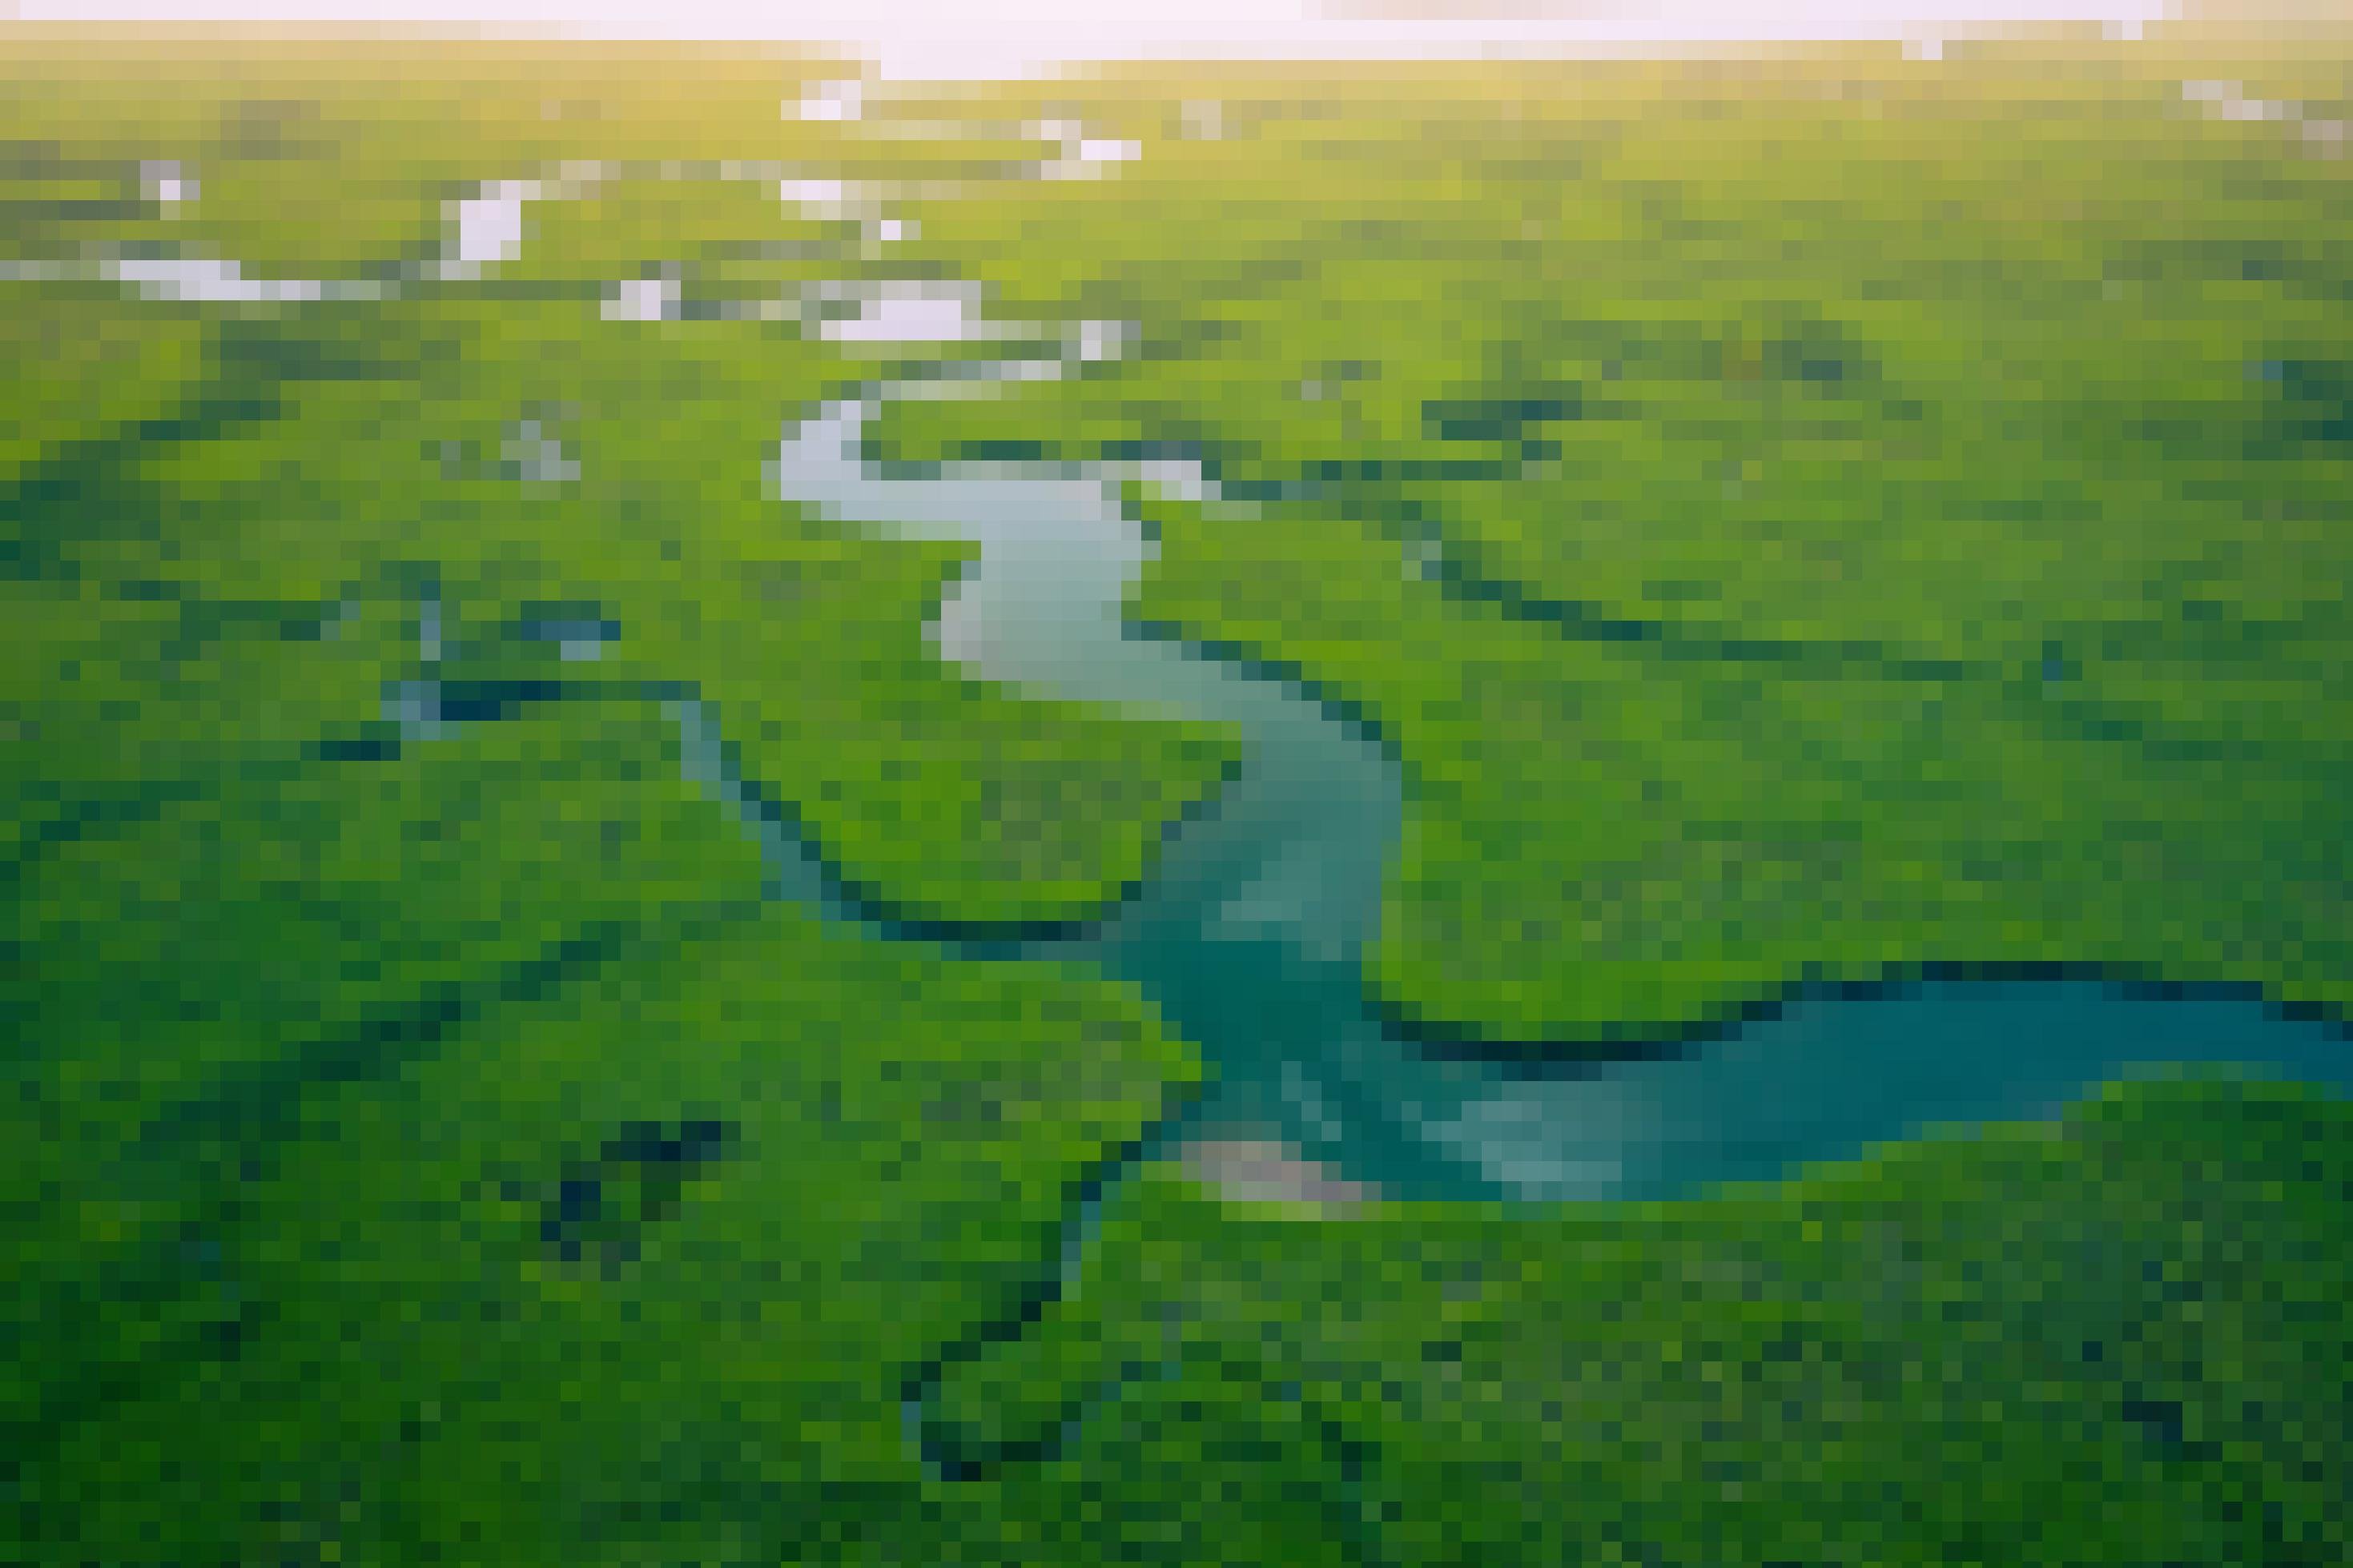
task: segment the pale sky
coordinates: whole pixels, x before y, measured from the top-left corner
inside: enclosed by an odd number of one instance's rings
[[[19,0],[15,13],[27,20],[93,20],[467,23],[617,37],[787,39],[839,44],[878,62],[886,75],[909,77],[998,76],[1062,61],[1148,57],[1275,58],[1377,56],[1476,56],[1483,52],[1704,40],[1936,37],[1941,30],[2056,20],[2099,21],[2128,31],[2167,15],[2168,0],[1495,0],[1488,19],[1462,16],[1479,4],[1429,0],[1445,20],[1395,21],[1399,0]]]

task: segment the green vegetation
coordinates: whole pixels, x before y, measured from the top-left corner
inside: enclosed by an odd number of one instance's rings
[[[196,311],[58,289],[0,314],[0,353],[14,368],[4,416],[0,416],[0,484],[20,485],[75,443],[90,441],[168,414],[184,384],[201,373],[205,328]]]
[[[635,723],[570,716],[490,727],[462,742],[339,761],[240,760],[139,820],[51,841],[19,867],[8,919],[13,1056],[6,1142],[12,1256],[10,1419],[23,1422],[75,1404],[135,1367],[138,1346],[169,1350],[216,1303],[185,1300],[173,1238],[206,1215],[233,1211],[248,1175],[266,1169],[273,1142],[301,1131],[304,1083],[352,1081],[354,1094],[385,1093],[407,1061],[466,1016],[562,983],[630,945],[671,942],[673,924],[757,903],[758,856],[741,832],[681,779],[664,726],[650,712]]]
[[[960,1335],[1034,1272],[1073,1175],[1135,1131],[1193,1067],[1124,996],[1045,968],[948,964],[776,910],[654,931],[548,1000],[482,1006],[397,1074],[346,1087],[314,1085],[280,1142],[228,1142],[180,1278],[213,1331],[150,1355],[136,1384],[26,1443],[0,1537],[11,1560],[598,1563],[932,1561],[942,1542],[994,1529],[985,1500],[928,1484],[900,1442],[898,1381],[932,1345]]]
[[[2347,1104],[2274,1087],[2170,1083],[2115,1089],[2050,1127],[1906,1146],[1782,1184],[1673,1205],[1597,1205],[1531,1214],[1418,1205],[1239,1217],[1173,1175],[1152,1178],[1104,1227],[1084,1289],[1021,1340],[959,1373],[937,1416],[969,1448],[1069,1433],[1049,1463],[1008,1470],[1007,1490],[1056,1521],[1037,1559],[1200,1563],[2320,1563],[2339,1560],[2348,1539],[2346,1266]]]

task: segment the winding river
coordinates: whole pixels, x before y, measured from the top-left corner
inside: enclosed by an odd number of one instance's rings
[[[1376,930],[1383,881],[1402,820],[1401,773],[1374,740],[1295,685],[1135,634],[1121,621],[1124,594],[1154,547],[1119,502],[1120,482],[1138,477],[1198,494],[1213,489],[1196,465],[948,464],[902,475],[859,458],[864,426],[897,386],[887,383],[860,400],[829,403],[787,430],[773,476],[780,498],[907,537],[972,541],[980,553],[932,628],[941,657],[1027,694],[1229,723],[1243,734],[1246,770],[1209,815],[1176,837],[1155,878],[1103,931],[1055,948],[1134,982],[1205,1055],[1213,1087],[1155,1147],[1235,1139],[1282,1145],[1335,1178],[1395,1199],[1661,1199],[1855,1153],[1936,1128],[2051,1114],[2099,1082],[2186,1063],[2353,1085],[2353,1052],[2331,1027],[2287,1019],[2249,999],[2128,990],[2091,980],[1955,980],[1794,1001],[1775,1015],[1681,1054],[1543,1073],[1436,1058],[1397,1037],[1367,1012],[1356,956]]]
[[[1402,773],[1374,740],[1298,687],[1124,626],[1123,597],[1154,547],[1120,502],[1121,481],[1141,478],[1198,494],[1214,490],[1197,466],[945,465],[903,473],[860,459],[864,427],[897,384],[819,408],[787,429],[773,475],[780,499],[903,537],[972,541],[979,554],[931,628],[941,658],[1027,694],[1232,724],[1244,738],[1244,773],[1169,845],[1155,877],[1100,931],[1053,948],[1133,982],[1204,1055],[1208,1089],[1091,1178],[1074,1196],[1059,1255],[1008,1313],[914,1373],[903,1395],[909,1440],[936,1476],[974,1477],[1026,1456],[960,1452],[925,1417],[942,1379],[1082,1283],[1088,1244],[1127,1175],[1147,1160],[1183,1157],[1229,1198],[1561,1201],[1673,1198],[1955,1127],[2052,1115],[2101,1081],[2185,1065],[2353,1086],[2353,1056],[2338,1030],[2288,1019],[2250,1000],[2130,991],[2093,981],[1949,981],[1795,1001],[1770,1017],[1679,1053],[1539,1073],[1431,1056],[1384,1028],[1367,1008],[1357,957],[1376,931],[1383,881],[1403,817]],[[1107,1387],[1079,1395],[1063,1435],[1115,1391]],[[1231,1179],[1252,1158],[1260,1184]]]
[[[1386,1027],[1368,1005],[1360,969],[1404,816],[1403,774],[1375,737],[1292,681],[1138,632],[1123,620],[1125,594],[1155,547],[1120,498],[1131,480],[1214,496],[1215,485],[1196,463],[877,465],[861,456],[867,426],[892,397],[944,395],[941,379],[874,382],[787,425],[769,477],[777,499],[890,537],[970,542],[978,552],[927,630],[942,659],[1026,696],[1233,725],[1244,743],[1242,773],[1166,844],[1154,875],[1103,921],[1060,939],[979,941],[899,925],[858,901],[780,804],[744,777],[691,686],[648,687],[680,722],[685,771],[734,809],[762,844],[770,892],[888,939],[943,942],[961,956],[1075,959],[1134,984],[1203,1055],[1207,1088],[1086,1176],[1073,1194],[1060,1242],[1019,1300],[910,1374],[902,1398],[910,1441],[936,1476],[975,1476],[1018,1456],[952,1453],[924,1415],[944,1377],[1082,1284],[1090,1240],[1132,1173],[1154,1160],[1180,1159],[1228,1200],[1313,1200],[1336,1219],[1360,1200],[1498,1202],[1528,1209],[1573,1201],[1674,1199],[1974,1123],[2048,1117],[2105,1080],[2190,1068],[2353,1087],[2353,1054],[2341,1029],[2285,1016],[2251,998],[2121,987],[2089,979],[1949,980],[1793,999],[1746,1026],[1641,1059],[1531,1068],[1432,1054]],[[428,678],[387,697],[406,727],[447,722],[448,692]],[[532,629],[583,656],[616,627]],[[934,374],[984,378],[993,368],[965,361]],[[999,366],[1006,377],[1039,373],[1029,360]],[[430,605],[420,607],[420,639],[435,634]],[[1113,1390],[1084,1395],[1072,1421]]]
[[[1166,846],[1154,878],[1105,924],[1054,943],[962,944],[965,955],[1077,958],[1134,983],[1204,1055],[1211,1088],[1130,1155],[1262,1150],[1267,1167],[1357,1195],[1532,1202],[1669,1198],[1727,1181],[1763,1179],[1940,1126],[2042,1115],[2115,1077],[2189,1062],[2353,1087],[2353,1055],[2341,1030],[2284,1018],[2249,999],[2131,992],[2092,980],[1955,981],[1805,999],[1697,1047],[1643,1060],[1533,1071],[1438,1058],[1398,1037],[1367,1012],[1357,956],[1373,935],[1404,809],[1400,770],[1372,737],[1293,683],[1138,633],[1123,621],[1124,595],[1155,547],[1120,502],[1121,485],[1137,479],[1190,496],[1217,493],[1198,462],[943,465],[902,472],[861,459],[861,436],[881,405],[897,397],[987,395],[995,383],[1063,372],[1053,360],[901,362],[903,374],[809,411],[786,427],[770,477],[778,499],[888,533],[976,543],[979,556],[930,630],[941,658],[1022,694],[1231,724],[1244,742],[1244,773]],[[681,726],[688,771],[734,805],[763,842],[773,892],[892,938],[954,935],[894,924],[856,901],[778,804],[737,775],[691,685],[681,683],[636,694],[669,703]],[[844,282],[818,291],[860,314],[818,323],[818,334],[845,342],[905,343],[1021,334],[979,319],[977,289],[951,284],[915,292]],[[510,258],[528,200],[576,195],[614,169],[565,165],[565,179],[488,184],[452,208],[455,245],[428,278],[470,278]],[[66,268],[175,299],[284,301],[334,297],[335,285],[301,280],[251,284],[235,263],[182,259]],[[418,605],[425,678],[386,693],[385,717],[430,733],[459,721],[439,680],[438,603]],[[1082,360],[1117,353],[1119,323],[1086,322],[1074,352]],[[640,299],[618,287],[619,314],[659,320],[680,309],[675,293]],[[565,633],[566,655],[594,656],[610,626]],[[718,165],[721,176],[766,179],[775,169]],[[29,263],[0,276],[49,276]],[[172,202],[195,188],[175,176]]]
[[[1231,725],[1243,740],[1243,772],[1166,844],[1153,878],[1103,922],[1063,940],[960,946],[970,957],[1053,955],[1130,982],[1203,1054],[1207,1089],[1085,1177],[1032,1287],[1005,1315],[910,1373],[902,1401],[913,1444],[936,1475],[980,1474],[985,1461],[946,1451],[927,1429],[926,1402],[954,1368],[1082,1284],[1090,1238],[1130,1174],[1153,1160],[1183,1159],[1228,1198],[1318,1198],[1336,1219],[1356,1201],[1487,1200],[1537,1212],[1557,1202],[1675,1198],[1953,1127],[2051,1115],[2098,1082],[2187,1066],[2353,1087],[2353,1055],[2341,1030],[2284,1017],[2252,1000],[2134,992],[2092,981],[1950,981],[1793,1001],[1768,1017],[1673,1054],[1538,1071],[1438,1057],[1397,1036],[1367,1007],[1359,959],[1376,929],[1405,805],[1401,769],[1373,737],[1294,683],[1136,632],[1122,617],[1125,594],[1155,548],[1120,494],[1134,479],[1202,496],[1217,488],[1197,463],[949,465],[902,471],[862,459],[865,429],[889,400],[942,394],[945,378],[1039,374],[1040,361],[964,362],[871,384],[788,424],[770,477],[778,500],[892,535],[976,543],[977,561],[946,597],[931,634],[942,659],[1026,695]],[[956,940],[892,926],[859,904],[757,782],[744,780],[691,686],[677,684],[617,694],[665,702],[680,725],[686,771],[733,808],[761,840],[771,891],[887,939]],[[0,277],[100,276],[169,300],[263,303],[332,299],[381,288],[248,279],[233,262],[11,264]],[[413,734],[502,713],[508,698],[464,692],[430,676],[442,657],[439,605],[419,597],[419,655],[428,675],[386,692],[385,716]],[[512,248],[523,203],[557,188],[508,184],[459,205],[458,248],[432,277],[469,278]],[[589,658],[618,628],[594,618],[522,632]],[[620,285],[607,313],[660,320],[679,305],[674,291]],[[305,1063],[262,1081],[247,1099],[285,1100]],[[563,697],[557,682],[514,701]],[[888,341],[889,310],[871,319]]]

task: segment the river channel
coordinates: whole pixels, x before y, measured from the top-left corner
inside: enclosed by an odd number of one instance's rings
[[[2092,980],[1952,980],[1799,1000],[1741,1029],[1648,1059],[1535,1071],[1438,1057],[1399,1038],[1367,1008],[1357,957],[1377,929],[1383,882],[1403,818],[1402,773],[1374,738],[1295,684],[1137,634],[1122,621],[1123,596],[1154,546],[1120,503],[1121,481],[1140,478],[1196,494],[1213,488],[1196,465],[950,464],[904,474],[860,459],[860,437],[888,384],[860,400],[831,403],[789,427],[773,475],[781,499],[905,537],[971,541],[978,560],[948,596],[932,632],[942,658],[1028,694],[1231,724],[1242,734],[1245,769],[1209,814],[1176,837],[1155,877],[1102,932],[1053,947],[1134,983],[1204,1055],[1211,1086],[1155,1146],[1232,1139],[1280,1146],[1335,1179],[1388,1198],[1547,1201],[1671,1198],[1728,1181],[1767,1178],[1940,1128],[2049,1115],[2103,1080],[2190,1064],[2344,1085],[2353,1079],[2353,1053],[2337,1030],[2281,1016],[2249,999],[2130,991]]]

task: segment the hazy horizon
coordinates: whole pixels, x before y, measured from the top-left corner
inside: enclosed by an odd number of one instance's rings
[[[584,37],[792,41],[831,46],[872,61],[887,77],[987,77],[1083,61],[1160,58],[1440,58],[1696,44],[1931,37],[1959,31],[2073,22],[2098,24],[2128,36],[2186,9],[2167,0],[1792,0],[1767,7],[1704,0],[1492,0],[1475,14],[1420,16],[1421,0],[1155,0],[1108,16],[1086,0],[1035,0],[978,7],[951,0],[827,0],[785,5],[725,0],[367,0],[325,8],[294,0],[38,0],[12,6],[0,0],[0,16],[29,22],[379,24],[566,33]]]

